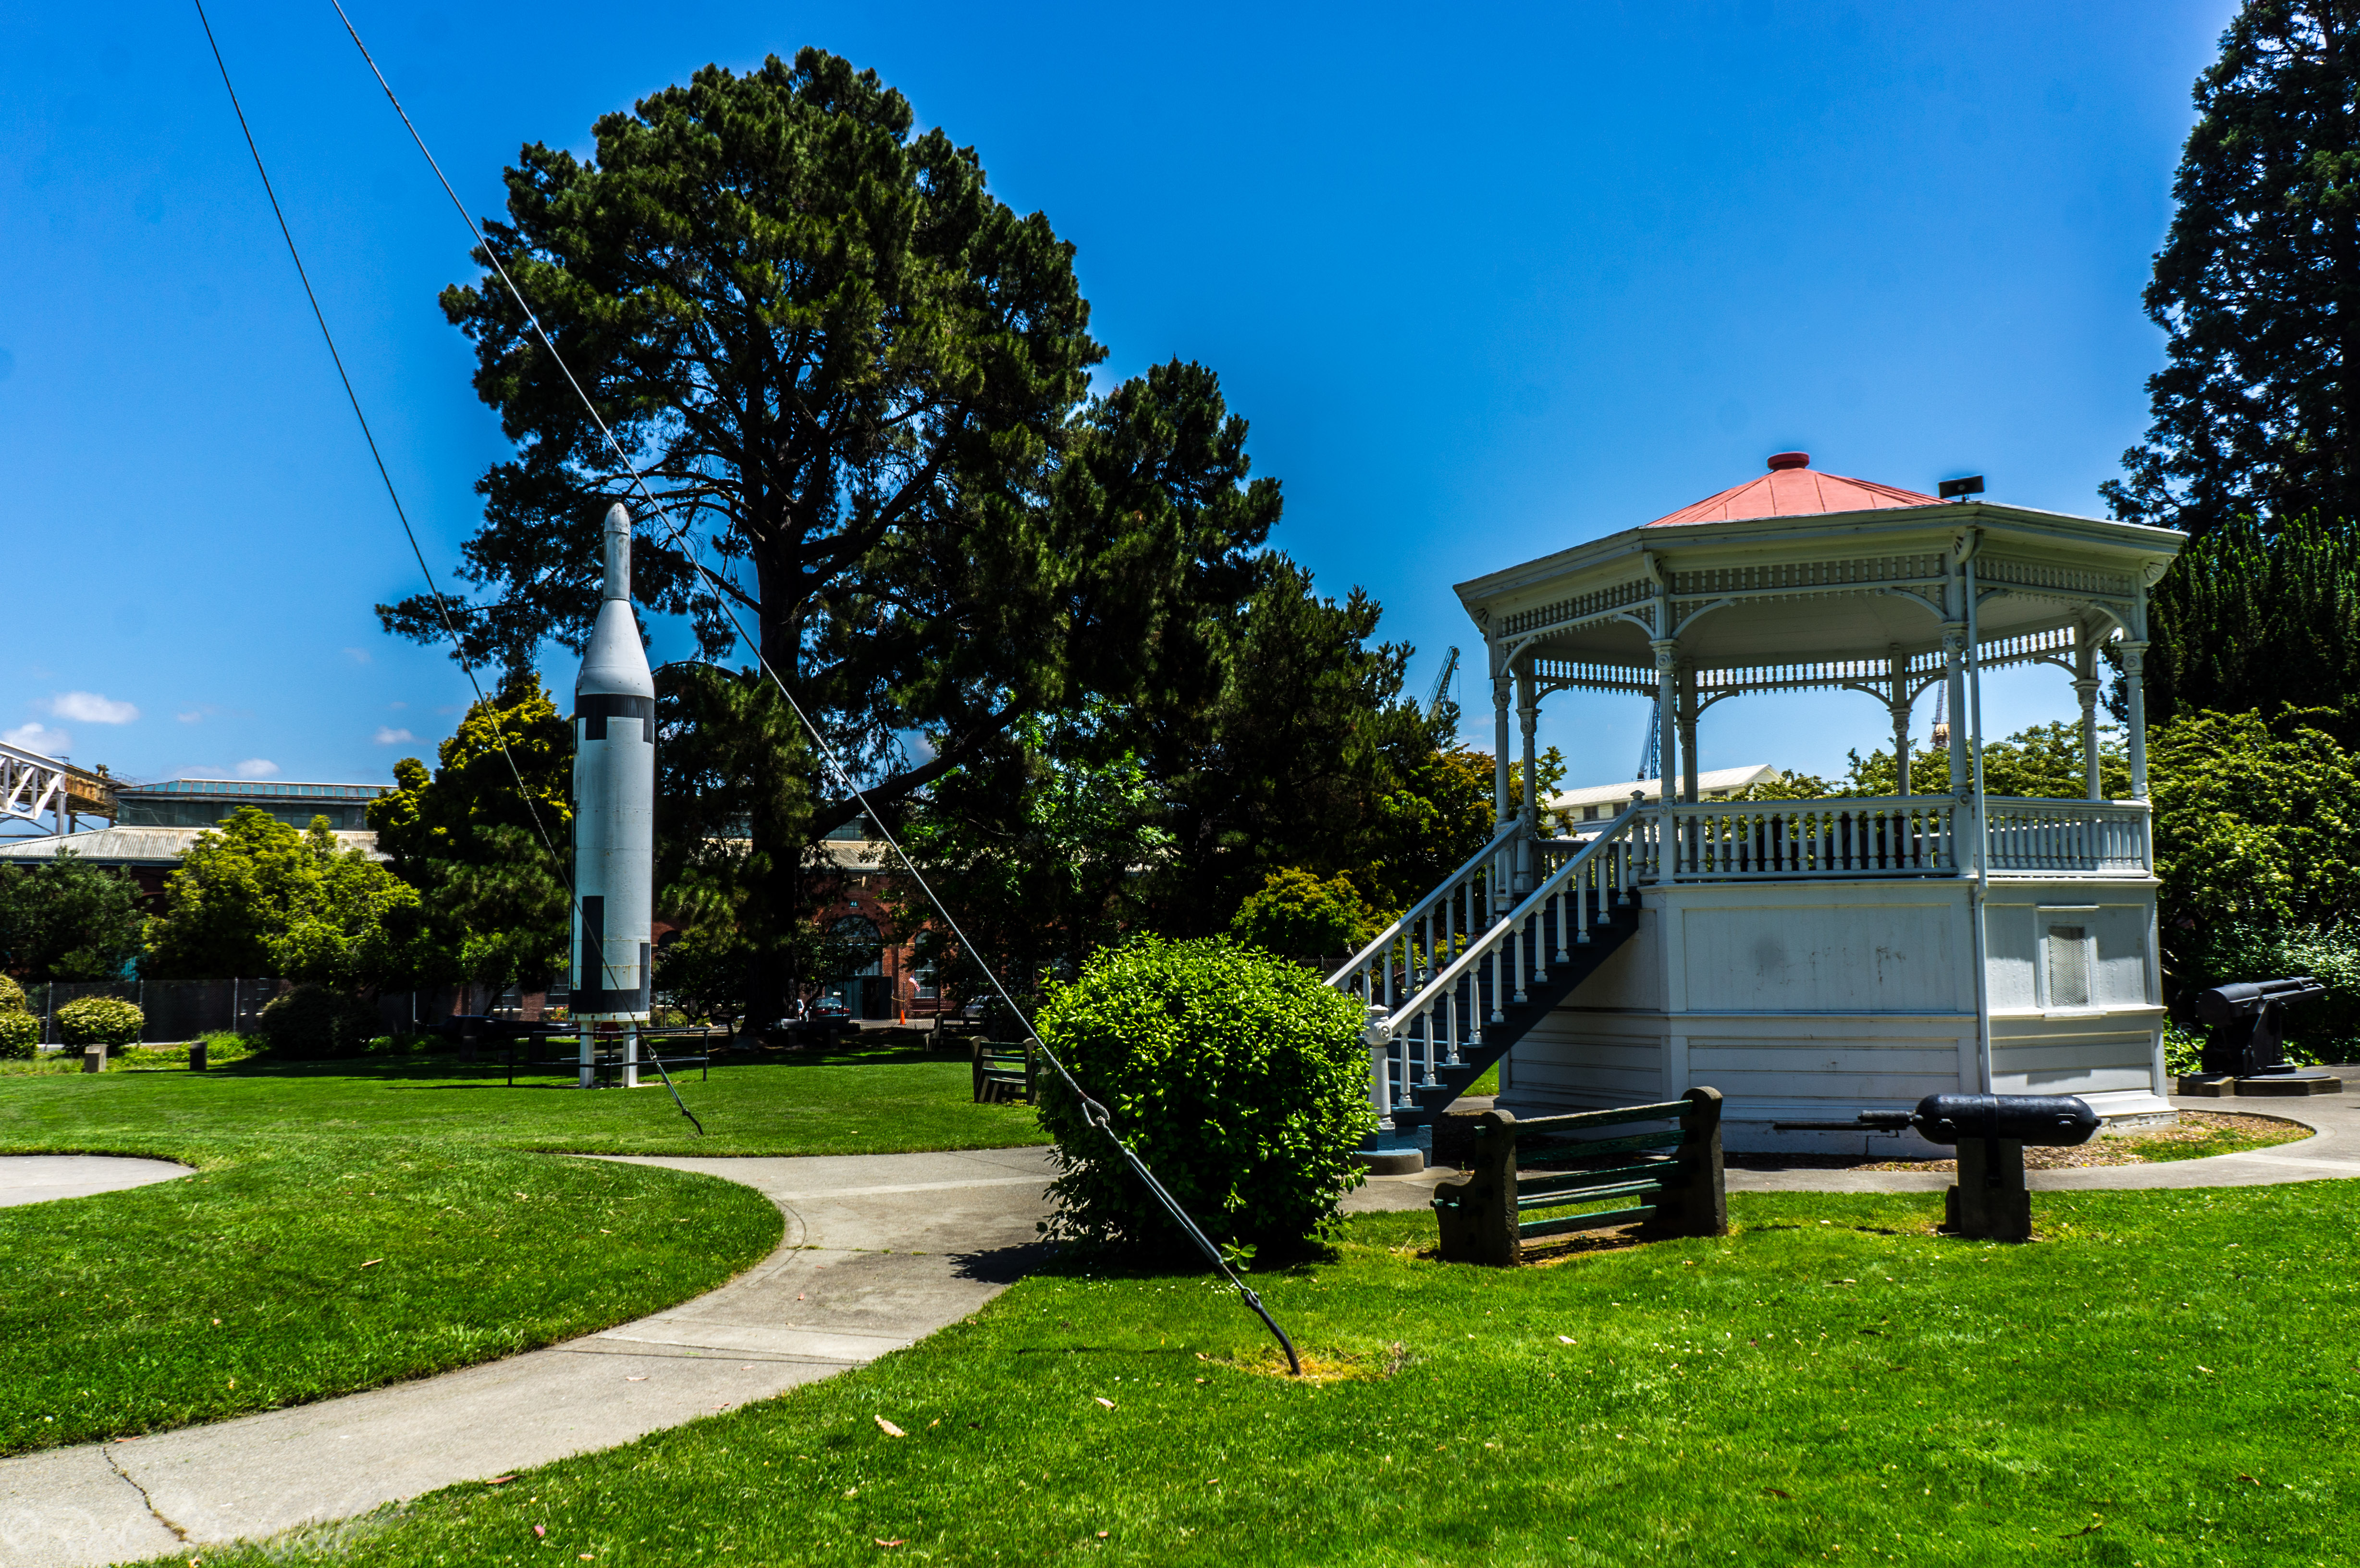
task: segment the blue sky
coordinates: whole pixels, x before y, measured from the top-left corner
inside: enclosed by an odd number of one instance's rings
[[[1994,500],[2085,513],[2142,430],[2162,339],[2138,309],[2199,72],[2233,8],[2227,4],[1369,7],[681,5],[454,7],[347,0],[355,19],[470,204],[494,211],[499,169],[527,139],[585,148],[591,120],[713,60],[738,67],[814,42],[876,69],[984,161],[999,195],[1071,238],[1112,377],[1176,354],[1215,366],[1288,506],[1277,539],[1333,593],[1366,586],[1426,683],[1448,646],[1478,647],[1449,585],[1485,571],[1639,523],[1760,472],[1767,452],[1808,449],[1819,467],[1911,487],[1983,471]],[[13,489],[0,648],[0,732],[126,774],[372,780],[448,734],[468,688],[444,655],[384,637],[370,607],[420,585],[270,220],[191,5],[0,12],[0,455]],[[475,517],[472,481],[505,449],[434,295],[469,274],[465,238],[327,7],[215,0],[210,12],[315,281],[436,570],[447,572]],[[1885,735],[1883,712],[1861,697],[1770,697],[1717,706],[1703,726],[1701,761],[1831,771]],[[1638,699],[1558,697],[1542,721],[1581,783],[1628,776],[1646,719]],[[2045,670],[1994,677],[1985,694],[1991,733],[2070,713],[2064,676]],[[658,659],[687,649],[660,627]]]

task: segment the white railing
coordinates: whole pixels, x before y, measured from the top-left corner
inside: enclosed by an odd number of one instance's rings
[[[2138,874],[2150,869],[2149,809],[2147,803],[1991,798],[1986,802],[1992,867],[1995,871]]]
[[[1771,880],[1829,877],[1953,877],[1972,866],[1973,803],[1952,797],[1914,796],[1686,804],[1653,810],[1662,827],[1646,840],[1645,880]],[[2145,803],[1994,797],[1984,802],[1990,837],[1989,867],[1994,871],[2137,875],[2151,866],[2147,807]]]
[[[1954,876],[1962,868],[1966,848],[1960,831],[1972,825],[1968,805],[1950,797],[1902,797],[1677,804],[1660,810],[1666,825],[1648,870],[1660,880],[1786,879],[1833,877]]]
[[[1494,923],[1465,942],[1460,951],[1402,1001],[1380,1026],[1388,1035],[1386,1069],[1374,1074],[1381,1117],[1395,1104],[1408,1104],[1417,1087],[1436,1085],[1439,1068],[1463,1065],[1469,1051],[1480,1046],[1484,1025],[1502,1021],[1503,1003],[1525,1001],[1527,986],[1547,978],[1549,964],[1572,963],[1571,948],[1590,944],[1593,923],[1633,897],[1652,813],[1634,804],[1565,859],[1527,897]],[[1330,982],[1351,989],[1349,965]],[[1534,942],[1524,940],[1539,923]]]
[[[1439,964],[1445,964],[1491,921],[1491,886],[1497,866],[1512,855],[1522,823],[1512,820],[1482,848],[1328,979],[1331,987],[1361,996],[1369,1005],[1393,1007],[1431,982]]]

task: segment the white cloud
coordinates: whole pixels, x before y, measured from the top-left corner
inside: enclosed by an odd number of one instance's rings
[[[367,650],[355,647],[347,647],[343,649],[344,653],[357,664],[366,665],[371,663],[371,656]]]
[[[204,715],[202,710],[194,710],[176,714],[178,721],[185,724],[200,722]]]
[[[109,724],[127,724],[138,718],[140,710],[129,702],[114,701],[97,693],[75,691],[55,694],[47,705],[53,716],[71,721]]]
[[[397,711],[406,709],[409,704],[401,700],[388,703],[388,708]]]
[[[71,746],[71,735],[61,730],[49,728],[37,722],[30,722],[0,735],[0,742],[29,750],[53,756],[66,752]]]
[[[235,770],[238,778],[245,779],[260,779],[268,778],[278,773],[279,768],[277,764],[267,759],[250,758],[237,764]]]
[[[377,745],[393,745],[414,741],[415,737],[409,729],[381,726],[375,732],[374,740]]]

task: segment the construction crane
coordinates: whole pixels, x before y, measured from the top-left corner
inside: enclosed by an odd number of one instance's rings
[[[1457,669],[1460,655],[1459,648],[1450,647],[1439,673],[1430,688],[1426,705],[1426,717],[1430,724],[1437,718]]]
[[[1649,724],[1641,750],[1635,781],[1644,781],[1656,779],[1660,772],[1660,707],[1652,707]]]

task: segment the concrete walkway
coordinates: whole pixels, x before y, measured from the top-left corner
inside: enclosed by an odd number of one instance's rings
[[[1048,1215],[1049,1152],[1039,1149],[793,1159],[650,1159],[636,1162],[721,1175],[771,1195],[788,1221],[780,1250],[726,1286],[666,1312],[564,1345],[388,1388],[126,1442],[45,1452],[0,1462],[0,1568],[76,1568],[144,1558],[350,1516],[462,1480],[497,1475],[616,1444],[826,1377],[910,1344],[975,1312],[1020,1276],[1039,1247],[1034,1224]]]
[[[193,1168],[161,1160],[90,1155],[0,1155],[0,1207],[103,1193],[175,1179],[193,1173]]]

